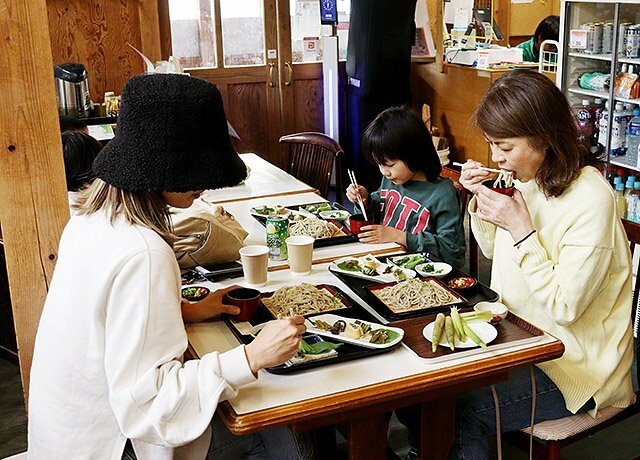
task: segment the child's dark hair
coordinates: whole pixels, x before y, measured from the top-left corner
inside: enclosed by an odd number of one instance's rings
[[[384,165],[390,160],[399,160],[404,162],[411,171],[423,171],[428,181],[435,181],[443,170],[431,136],[418,113],[409,107],[404,106],[389,108],[380,113],[367,127],[363,135],[362,145],[364,154],[376,163]]]
[[[61,133],[65,131],[85,131],[88,127],[86,122],[77,118],[62,115],[59,116],[60,129]]]
[[[94,138],[80,131],[66,131],[62,133],[62,141],[67,187],[67,191],[77,191],[94,180],[95,174],[92,168],[92,163],[99,152],[102,148],[102,144]]]
[[[560,18],[559,16],[551,15],[542,20],[538,25],[535,31],[534,36],[538,41],[540,43],[545,40],[549,39],[558,41],[560,24],[559,25]]]

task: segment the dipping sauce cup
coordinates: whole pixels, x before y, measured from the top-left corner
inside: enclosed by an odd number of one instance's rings
[[[494,187],[493,183],[494,185],[495,180],[487,180],[481,184],[496,192],[504,195],[512,197],[516,188],[513,185],[509,187]]]
[[[355,235],[361,234],[361,229],[363,226],[372,225],[374,224],[373,220],[365,220],[363,214],[353,214],[349,219],[349,224],[351,232]]]
[[[261,293],[259,290],[247,288],[237,288],[226,293],[223,303],[231,304],[240,307],[240,313],[234,317],[241,321],[249,321],[256,312],[259,306]]]

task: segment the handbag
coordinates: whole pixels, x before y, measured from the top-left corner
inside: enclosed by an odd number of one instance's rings
[[[214,205],[201,199],[196,199],[191,207],[184,209],[171,208],[171,216],[174,232],[177,239],[174,244],[174,252],[181,269],[190,269],[198,265],[205,266],[225,262],[236,261],[239,257],[239,249],[243,247],[243,242],[248,233],[235,219],[220,206]]]

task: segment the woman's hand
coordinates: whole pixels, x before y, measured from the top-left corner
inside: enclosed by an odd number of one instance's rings
[[[203,299],[197,302],[191,303],[185,300],[182,301],[181,306],[183,321],[186,323],[198,322],[217,317],[222,313],[236,315],[240,313],[240,309],[236,306],[223,303],[223,297],[228,291],[241,287],[237,285],[234,285],[226,288],[217,290],[212,292]]]
[[[489,222],[509,232],[514,241],[519,241],[534,229],[528,208],[520,191],[516,189],[512,198],[511,197],[498,193],[484,186],[477,187],[477,193],[476,197],[477,201],[476,216],[482,220]]]
[[[281,364],[294,356],[297,352],[302,335],[306,330],[304,323],[304,317],[300,316],[296,316],[268,322],[252,342],[245,347],[247,360],[252,371],[255,375],[262,368],[275,366]]]
[[[476,193],[479,186],[486,180],[492,179],[496,174],[480,168],[484,165],[476,161],[472,160],[468,160],[462,167],[460,179],[460,184],[466,189],[474,193]]]
[[[378,225],[369,225],[361,227],[361,232],[358,236],[360,242],[365,243],[372,244],[394,242],[406,246],[406,233],[403,231],[393,227]]]
[[[357,204],[358,202],[358,194],[361,198],[366,208],[367,204],[368,206],[369,194],[366,188],[362,186],[357,187],[352,184],[346,189],[346,195],[350,202]]]

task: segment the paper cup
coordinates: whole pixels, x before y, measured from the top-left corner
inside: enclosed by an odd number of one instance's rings
[[[288,253],[288,262],[292,273],[304,275],[311,273],[313,253],[313,248],[314,238],[309,236],[301,235],[288,237],[285,241],[287,245]]]
[[[259,287],[267,285],[268,261],[269,248],[267,246],[257,245],[252,245],[241,248],[239,251],[245,279],[248,284]]]

